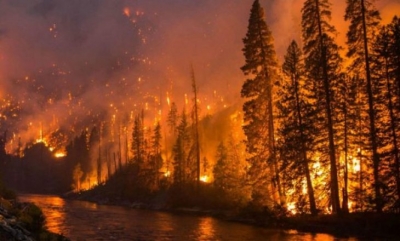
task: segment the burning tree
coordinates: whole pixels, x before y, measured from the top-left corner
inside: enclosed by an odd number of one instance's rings
[[[249,164],[249,176],[251,185],[253,185],[253,200],[257,203],[263,205],[267,203],[268,199],[271,194],[276,197],[273,201],[283,203],[283,196],[281,191],[279,174],[275,150],[274,120],[273,105],[274,100],[273,95],[274,82],[278,79],[277,70],[278,65],[274,48],[272,34],[265,21],[264,11],[258,0],[255,0],[252,6],[246,36],[243,40],[244,46],[243,51],[246,63],[241,69],[248,78],[242,86],[241,95],[246,101],[243,106],[245,124],[243,128],[247,139],[247,150],[251,156],[248,160]],[[268,168],[273,177],[268,177]],[[275,194],[277,190],[278,198]],[[270,190],[267,189],[269,184]]]
[[[312,182],[309,162],[310,158],[313,138],[317,133],[313,133],[313,123],[309,122],[313,118],[306,118],[313,114],[313,108],[306,98],[304,91],[304,67],[302,53],[296,42],[292,41],[288,48],[283,65],[283,72],[286,78],[283,81],[279,92],[280,100],[277,105],[280,113],[280,119],[281,124],[278,130],[280,138],[279,144],[280,156],[282,163],[282,169],[287,172],[291,172],[291,174],[286,176],[293,178],[284,178],[289,183],[285,186],[302,189],[303,180],[306,179],[306,187],[309,203],[311,213],[315,215],[317,211]]]
[[[398,83],[396,83],[396,77],[398,80],[399,66],[398,61],[400,56],[398,51],[400,22],[396,16],[389,25],[382,27],[376,39],[372,44],[371,59],[371,76],[374,89],[375,110],[377,123],[377,142],[380,160],[379,173],[381,182],[382,194],[385,202],[380,205],[388,204],[389,208],[398,208],[400,195],[400,167],[399,138],[398,134],[400,130],[399,127],[399,101],[400,95]]]
[[[313,119],[314,123],[314,127],[320,133],[317,140],[314,143],[322,154],[322,158],[329,160],[330,178],[330,200],[333,213],[338,213],[340,209],[337,163],[335,146],[334,131],[334,108],[335,102],[334,95],[336,94],[334,87],[340,79],[339,75],[341,60],[339,53],[339,47],[334,41],[336,32],[334,27],[330,25],[329,20],[331,15],[330,8],[330,3],[326,0],[306,0],[302,9],[302,24],[306,72],[307,82],[306,86],[311,87],[310,92],[313,96],[313,102],[316,108],[316,111]],[[325,146],[329,146],[327,150]]]
[[[371,43],[380,19],[379,12],[377,11],[369,0],[347,0],[347,5],[345,17],[345,20],[350,21],[349,32],[348,30],[347,37],[348,51],[347,56],[353,60],[351,70],[355,73],[359,74],[360,80],[365,88],[365,92],[367,96],[368,103],[369,129],[370,139],[372,154],[373,172],[374,180],[375,200],[376,210],[381,213],[382,209],[382,196],[380,188],[379,166],[380,160],[378,152],[378,148],[376,128],[376,117],[374,112],[375,104],[371,75],[371,68],[370,64],[371,58],[370,54],[371,50]]]

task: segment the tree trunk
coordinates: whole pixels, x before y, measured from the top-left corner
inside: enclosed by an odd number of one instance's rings
[[[197,102],[197,88],[193,67],[192,67],[191,71],[192,77],[192,87],[194,94],[194,116],[195,138],[196,158],[196,173],[197,189],[199,192],[201,173],[200,175],[201,162],[200,158],[200,154],[199,125],[198,107]]]
[[[319,41],[321,56],[321,63],[323,70],[323,81],[325,96],[326,107],[325,108],[327,120],[328,135],[329,141],[329,148],[330,170],[330,175],[331,179],[330,181],[331,191],[331,195],[332,213],[340,213],[340,206],[338,186],[337,168],[335,151],[334,136],[331,108],[330,86],[328,72],[327,68],[328,68],[326,48],[324,41],[325,36],[322,32],[322,26],[319,9],[319,0],[316,0],[316,4],[318,19]]]
[[[390,117],[390,126],[393,144],[394,164],[394,169],[395,167],[394,173],[396,181],[396,186],[398,198],[399,201],[400,199],[400,176],[399,171],[400,165],[399,154],[397,137],[396,132],[396,118],[394,112],[394,105],[392,99],[391,90],[391,86],[388,67],[388,60],[386,56],[385,58],[385,66],[386,80],[387,92],[388,106]]]
[[[375,125],[374,102],[374,98],[373,98],[371,78],[370,71],[369,57],[368,48],[368,42],[366,29],[365,8],[364,0],[360,0],[361,2],[363,37],[364,47],[365,65],[367,85],[368,102],[369,108],[370,130],[370,135],[372,151],[373,165],[373,174],[375,182],[374,186],[375,192],[375,203],[377,212],[382,212],[383,205],[382,201],[382,196],[380,190],[379,165],[380,162],[379,157],[377,150],[376,132]]]
[[[344,102],[344,150],[345,154],[344,157],[345,161],[344,166],[344,177],[343,198],[342,207],[343,213],[347,213],[349,212],[348,205],[348,126],[347,121],[348,117],[347,112],[347,104],[348,103]],[[347,93],[347,92],[348,91],[344,92]]]
[[[295,90],[296,106],[300,131],[302,151],[302,155],[303,163],[305,170],[306,181],[307,187],[307,192],[309,200],[311,214],[313,215],[317,215],[316,203],[315,201],[314,190],[312,184],[311,177],[307,155],[307,150],[305,144],[305,140],[303,126],[303,121],[301,113],[300,103],[298,89],[297,80],[295,80],[295,77],[292,77],[292,81],[294,82]]]

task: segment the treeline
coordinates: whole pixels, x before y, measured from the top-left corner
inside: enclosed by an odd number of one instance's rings
[[[166,127],[162,128],[159,122],[149,127],[145,125],[145,115],[143,111],[132,118],[132,128],[128,138],[121,142],[122,146],[118,144],[118,134],[113,142],[110,137],[110,130],[104,127],[97,131],[96,127],[89,133],[85,131],[67,146],[66,162],[70,164],[69,170],[73,169],[71,182],[74,190],[78,192],[93,189],[95,194],[111,200],[145,201],[152,196],[167,192],[168,200],[163,199],[168,205],[191,206],[224,207],[238,205],[245,205],[249,199],[250,190],[245,181],[246,177],[243,139],[233,133],[240,134],[240,116],[237,116],[237,106],[228,108],[212,116],[207,116],[199,120],[196,132],[193,107],[189,114],[184,107],[180,114],[176,105],[172,101],[166,121]],[[200,133],[198,141],[199,148],[201,153],[197,152],[196,133]],[[129,148],[126,158],[119,154],[124,152],[125,148]],[[207,149],[211,149],[209,158],[206,153]],[[198,162],[199,154],[202,159]]]
[[[274,48],[272,34],[265,21],[264,12],[258,1],[256,0],[252,8],[243,50],[246,62],[242,69],[247,78],[242,88],[242,96],[247,100],[243,106],[245,123],[244,130],[247,137],[247,150],[249,154],[249,180],[253,182],[252,200],[260,205],[283,205],[292,212],[309,212],[316,214],[322,211],[335,213],[373,210],[394,212],[399,210],[400,190],[399,148],[400,84],[400,20],[396,15],[388,25],[382,25],[379,13],[370,0],[346,0],[347,6],[344,19],[349,22],[347,37],[346,56],[341,55],[343,48],[336,43],[337,32],[331,22],[330,4],[328,0],[306,0],[301,11],[302,15],[301,28],[302,26],[301,46],[294,41],[290,43],[282,65],[278,64]]]
[[[191,72],[192,98],[180,111],[174,102],[169,106],[169,112],[165,121],[158,120],[152,125],[146,125],[144,111],[118,121],[114,117],[111,121],[98,123],[91,131],[85,130],[66,146],[66,156],[63,160],[63,179],[75,191],[106,187],[107,194],[134,200],[140,197],[169,191],[172,202],[192,206],[207,202],[222,207],[235,207],[278,208],[294,213],[340,213],[365,211],[398,212],[400,207],[400,163],[398,138],[400,130],[400,21],[397,16],[387,25],[382,25],[379,13],[369,0],[348,0],[344,19],[350,22],[345,49],[336,43],[337,32],[331,22],[330,3],[326,0],[305,0],[302,10],[302,28],[301,45],[294,41],[289,44],[282,64],[278,63],[272,36],[265,19],[264,11],[259,2],[255,0],[252,6],[243,50],[245,61],[242,70],[246,78],[241,91],[244,102],[242,113],[235,105],[213,115],[200,118],[195,75]]]
[[[20,192],[35,193],[62,193],[69,190],[71,184],[69,175],[65,175],[67,166],[64,158],[59,158],[55,157],[55,152],[50,150],[48,146],[43,142],[33,143],[28,145],[23,149],[21,148],[13,155],[6,153],[5,146],[7,138],[5,133],[0,139],[0,179],[6,186]]]

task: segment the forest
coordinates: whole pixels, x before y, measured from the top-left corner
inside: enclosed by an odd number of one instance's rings
[[[182,109],[167,97],[168,112],[164,118],[159,117],[152,120],[146,116],[146,108],[106,119],[99,115],[70,139],[66,138],[67,129],[59,129],[44,138],[40,126],[40,137],[24,146],[19,142],[14,152],[6,152],[6,146],[9,139],[6,131],[0,139],[0,168],[3,181],[14,189],[26,192],[53,193],[82,192],[94,190],[109,198],[144,201],[148,198],[167,193],[169,202],[178,206],[203,206],[210,208],[252,207],[285,210],[286,214],[336,214],[354,212],[383,212],[398,213],[400,209],[400,42],[400,19],[394,15],[390,24],[382,24],[380,15],[372,0],[347,0],[343,19],[349,24],[345,46],[338,45],[336,31],[331,19],[331,3],[327,0],[305,0],[301,12],[301,41],[291,41],[281,64],[275,51],[273,34],[267,23],[264,10],[259,1],[255,0],[251,7],[246,34],[243,38],[243,84],[241,90],[241,100],[214,113],[207,112],[198,97],[197,70],[192,66],[188,75],[187,85],[191,87],[191,94],[185,96],[185,102]]]

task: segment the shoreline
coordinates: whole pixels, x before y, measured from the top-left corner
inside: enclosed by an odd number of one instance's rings
[[[120,199],[117,201],[102,197],[93,197],[82,194],[74,194],[72,195],[61,195],[60,197],[71,200],[80,200],[98,204],[99,205],[105,205],[125,207],[134,209],[156,211],[167,212],[173,214],[196,216],[206,216],[229,222],[233,222],[270,229],[278,229],[286,231],[293,231],[301,233],[322,233],[332,235],[339,238],[375,239],[390,240],[397,240],[400,235],[400,214],[388,213],[354,213],[339,215],[320,215],[316,216],[306,215],[287,216],[277,218],[269,216],[265,213],[256,213],[256,215],[242,215],[239,210],[218,210],[204,209],[197,207],[172,207],[165,205],[154,205],[137,201],[131,201]]]
[[[0,196],[0,240],[18,240],[33,241],[35,240],[69,241],[69,239],[61,234],[50,232],[44,225],[44,217],[41,209],[36,204],[28,202],[21,202],[16,199],[7,200]]]

